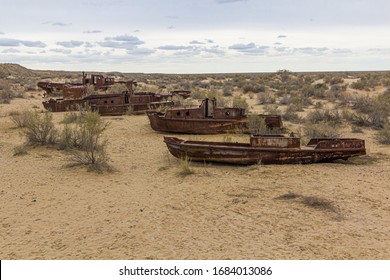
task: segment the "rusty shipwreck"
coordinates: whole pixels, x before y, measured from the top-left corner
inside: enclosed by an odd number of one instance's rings
[[[125,114],[130,110],[136,112],[145,112],[146,110],[155,109],[162,106],[173,106],[178,104],[172,100],[173,95],[180,96],[187,99],[191,92],[178,90],[171,92],[164,92],[160,93],[150,92],[135,92],[134,88],[137,84],[135,81],[115,82],[113,78],[105,78],[101,75],[92,75],[88,79],[83,72],[83,80],[82,84],[57,84],[42,82],[38,83],[39,87],[44,89],[48,93],[42,103],[45,109],[55,112],[59,112],[75,110],[79,107],[88,107],[102,115],[121,115]],[[95,90],[105,90],[116,83],[122,83],[126,85],[127,90],[120,93],[100,93],[88,94],[87,85],[92,84]],[[55,90],[62,92],[62,98],[51,97],[50,94]]]
[[[187,141],[174,137],[164,137],[164,140],[171,154],[178,158],[187,158],[193,161],[216,162],[220,163],[241,164],[246,165],[259,163],[264,164],[310,163],[329,162],[340,159],[345,160],[351,157],[361,156],[366,154],[365,141],[360,139],[348,138],[336,138],[332,139],[316,138],[311,139],[306,146],[300,146],[300,138],[296,137],[288,137],[280,135],[255,136],[251,135],[249,143],[216,142],[200,141]]]
[[[230,108],[218,107],[217,104],[216,99],[205,99],[198,108],[173,108],[169,109],[164,112],[150,111],[147,112],[152,129],[158,131],[193,134],[213,134],[234,132],[241,131],[245,133],[249,133],[248,119],[244,108]],[[281,116],[277,115],[257,115],[262,119],[263,119],[268,128],[278,128],[282,127],[282,123]]]
[[[43,82],[38,82],[37,86],[45,91],[48,95],[52,94],[56,91],[62,92],[66,98],[80,99],[84,94],[86,90],[86,86],[91,85],[93,86],[95,90],[99,90],[103,91],[107,90],[111,86],[118,84],[122,84],[126,86],[130,92],[134,89],[132,88],[138,84],[134,80],[125,81],[115,81],[115,79],[98,74],[91,74],[89,78],[84,71],[82,74],[82,79],[81,83],[63,83]]]

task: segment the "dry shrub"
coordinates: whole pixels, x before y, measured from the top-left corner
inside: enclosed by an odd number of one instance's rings
[[[125,91],[128,91],[128,89],[126,85],[121,83],[115,83],[115,84],[111,86],[107,89],[106,93],[121,93]]]
[[[342,134],[341,134],[339,130],[339,126],[337,124],[325,122],[321,122],[316,124],[307,123],[304,125],[303,130],[304,135],[308,138],[336,138],[341,137]]]
[[[377,134],[376,135],[376,139],[379,143],[387,145],[390,145],[390,126],[389,124],[385,124],[383,129],[379,130]]]
[[[191,161],[187,155],[186,156],[181,158],[180,161],[180,169],[178,173],[178,175],[182,176],[184,177],[195,173],[191,167],[190,168]]]
[[[78,136],[76,132],[76,129],[70,124],[65,124],[59,135],[58,142],[59,148],[62,150],[80,149],[82,145],[81,140]]]
[[[87,105],[84,106],[77,104],[72,108],[76,111],[72,111],[66,112],[66,113],[63,120],[62,119],[61,123],[66,124],[75,123],[84,120],[87,113],[92,111],[91,107]]]
[[[14,152],[13,156],[23,156],[28,154],[27,149],[25,145],[19,145],[21,146],[17,146],[14,148]]]
[[[56,143],[57,133],[55,126],[53,122],[53,117],[52,113],[46,111],[42,114],[36,111],[26,114],[25,125],[25,129],[24,133],[27,139],[27,145],[43,145],[54,144]]]
[[[339,124],[342,122],[342,118],[338,110],[331,110],[328,109],[324,110],[316,110],[309,112],[306,119],[311,123],[314,124],[322,122],[330,122],[335,124]]]
[[[8,81],[4,80],[0,80],[0,104],[9,104],[12,99],[15,98],[15,93],[13,89],[12,88],[12,84]]]
[[[257,115],[253,114],[249,114],[248,117],[248,125],[250,133],[254,135],[266,135],[271,134],[271,131],[267,126],[264,119],[261,117]]]
[[[257,103],[260,104],[274,104],[276,101],[275,96],[268,92],[261,92],[257,94]]]
[[[66,126],[62,132],[60,139],[60,143],[62,143],[63,147],[73,148],[71,159],[73,163],[69,166],[78,166],[82,165],[86,166],[91,170],[99,172],[106,171],[111,171],[112,169],[108,162],[109,158],[106,149],[108,143],[106,139],[103,139],[103,133],[109,124],[103,120],[97,112],[87,112],[84,119],[71,126],[70,125]]]
[[[32,112],[30,111],[11,111],[9,115],[11,119],[15,124],[18,128],[22,128],[26,126],[26,123],[28,119],[30,114],[32,114]]]
[[[250,109],[249,108],[249,105],[244,97],[238,96],[240,95],[235,95],[233,98],[233,107],[244,108],[246,110]]]
[[[298,115],[296,108],[294,105],[289,105],[286,110],[284,114],[283,115],[283,119],[287,121],[289,121],[295,123],[300,123],[302,122],[302,118]]]
[[[281,110],[277,107],[279,106],[275,104],[270,104],[272,105],[266,105],[264,108],[264,110],[266,114],[275,115],[279,115],[281,114]]]
[[[14,92],[10,90],[0,90],[0,104],[9,104],[11,101],[15,96]]]

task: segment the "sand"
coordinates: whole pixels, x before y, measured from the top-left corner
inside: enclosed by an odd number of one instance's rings
[[[275,165],[235,166],[213,164],[191,163],[194,174],[183,177],[178,174],[180,167],[179,161],[170,155],[162,140],[164,134],[153,132],[145,115],[113,117],[104,117],[110,124],[105,134],[109,142],[108,150],[115,172],[98,174],[81,167],[67,168],[69,157],[64,151],[43,147],[29,148],[26,156],[14,156],[14,148],[24,142],[21,133],[7,115],[10,111],[37,106],[42,109],[40,97],[24,99],[15,99],[10,104],[0,105],[0,259],[372,259],[390,259],[390,148],[376,143],[371,130],[365,130],[363,134],[346,135],[365,139],[369,155],[365,158],[347,163],[333,163],[306,165]],[[328,203],[331,207],[313,207],[303,203],[309,196]],[[223,140],[222,136],[193,136],[191,138]],[[55,113],[56,124],[63,118],[64,113]],[[192,136],[178,136],[187,139]]]

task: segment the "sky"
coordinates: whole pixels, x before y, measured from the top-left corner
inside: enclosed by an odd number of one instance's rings
[[[284,69],[292,71],[363,71],[390,70],[390,0],[166,0],[162,1],[148,0],[0,0],[0,63],[17,63],[32,69],[83,71],[117,71],[129,73],[215,73],[272,72]]]

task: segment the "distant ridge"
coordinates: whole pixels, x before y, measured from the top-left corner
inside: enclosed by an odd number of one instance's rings
[[[16,78],[27,77],[32,77],[36,76],[33,70],[31,70],[22,66],[18,64],[8,63],[0,63],[0,78],[4,79],[12,76],[12,77]]]

